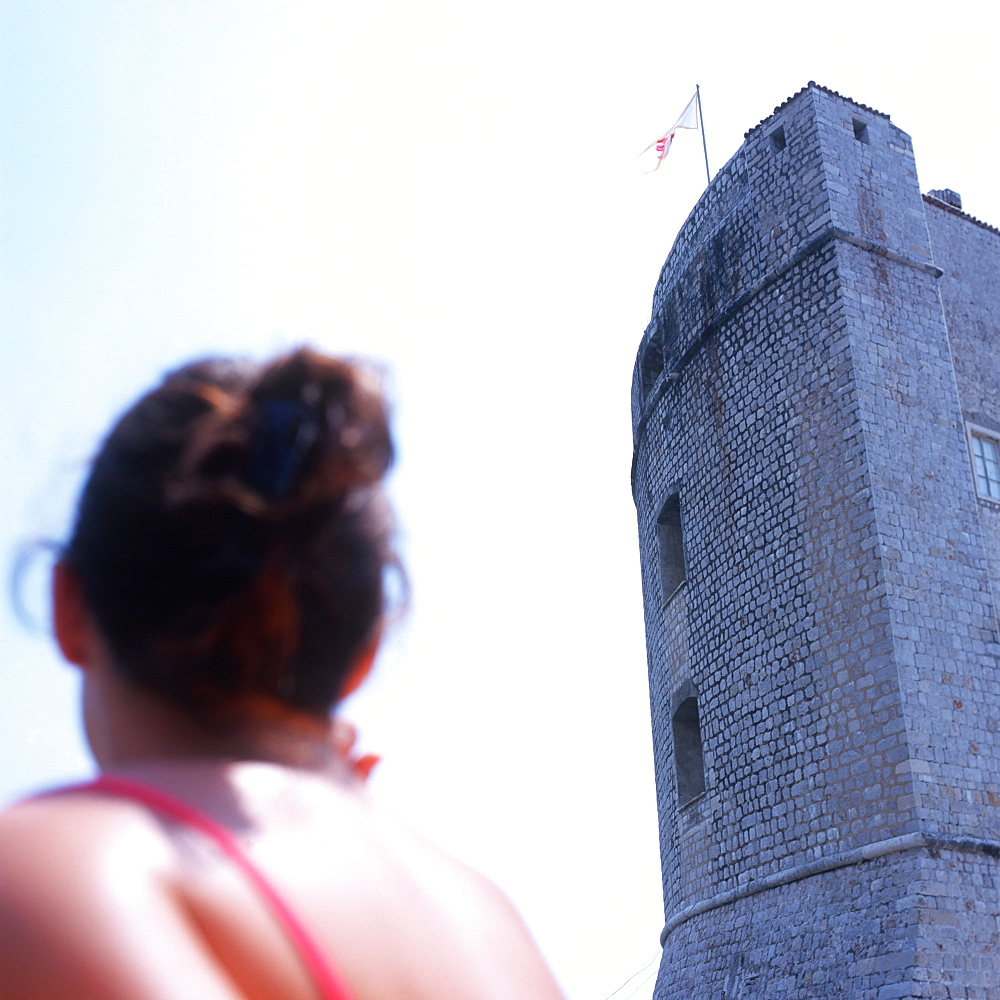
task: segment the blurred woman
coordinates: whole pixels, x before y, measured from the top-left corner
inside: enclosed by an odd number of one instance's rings
[[[303,349],[261,366],[217,360],[191,364],[171,374],[122,417],[100,448],[81,496],[73,530],[53,576],[53,628],[64,657],[82,670],[84,726],[101,774],[97,781],[36,796],[0,816],[0,998],[94,1000],[558,1000],[560,994],[520,920],[498,890],[382,813],[365,792],[360,775],[370,762],[349,759],[350,732],[331,720],[335,704],[364,680],[377,650],[385,611],[384,580],[393,563],[390,515],[381,484],[393,456],[384,401],[373,378],[358,366]]]

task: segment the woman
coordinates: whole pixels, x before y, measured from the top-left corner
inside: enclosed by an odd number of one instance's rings
[[[354,365],[303,349],[261,367],[211,360],[175,371],[126,413],[102,445],[81,496],[72,536],[53,574],[54,631],[63,655],[82,670],[86,734],[102,773],[97,782],[36,797],[0,816],[0,998],[97,1000],[469,1000],[483,998],[558,1000],[559,992],[515,912],[496,889],[385,816],[366,795],[359,775],[371,762],[349,760],[350,735],[329,720],[334,705],[363,681],[375,656],[383,619],[383,580],[392,563],[389,514],[381,486],[393,452],[382,397],[365,373]]]

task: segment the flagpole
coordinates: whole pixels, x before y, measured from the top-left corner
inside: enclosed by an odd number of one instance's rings
[[[705,138],[705,134],[700,93],[700,87],[696,83],[696,96],[698,109],[699,123],[701,126],[706,173],[707,183],[711,184],[711,177],[707,152],[707,146]]]

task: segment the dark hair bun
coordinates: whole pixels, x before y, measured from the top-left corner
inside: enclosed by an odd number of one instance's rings
[[[395,561],[390,548],[391,520],[380,485],[393,457],[384,399],[372,370],[304,348],[260,366],[215,359],[190,364],[174,372],[123,416],[102,446],[83,491],[65,560],[82,581],[86,598],[122,672],[142,686],[202,714],[219,715],[248,695],[273,697],[312,713],[326,713],[336,700],[355,658],[377,631],[383,610],[383,574]]]

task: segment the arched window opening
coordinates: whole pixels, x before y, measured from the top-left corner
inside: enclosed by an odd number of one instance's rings
[[[674,494],[665,503],[657,520],[656,529],[659,557],[659,565],[662,599],[664,604],[671,598],[685,578],[685,570],[679,494]]]
[[[682,701],[675,712],[672,720],[678,803],[682,807],[705,792],[705,781],[703,755],[698,706],[696,697],[689,697]]]

